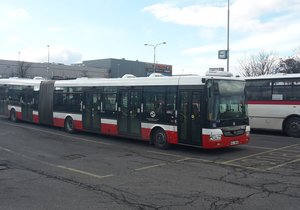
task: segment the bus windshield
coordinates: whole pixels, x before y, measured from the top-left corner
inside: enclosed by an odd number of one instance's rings
[[[245,103],[245,94],[244,90],[245,86],[245,81],[225,80],[212,80],[208,82],[208,119],[211,121],[216,121],[236,119],[243,119],[247,118],[247,107]]]

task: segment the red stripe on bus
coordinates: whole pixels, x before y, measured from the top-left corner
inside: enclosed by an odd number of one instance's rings
[[[141,128],[141,136],[142,140],[150,140],[150,136],[151,130],[150,128]]]
[[[34,114],[33,115],[33,122],[35,123],[39,123],[39,116]]]
[[[83,130],[83,125],[82,121],[78,120],[73,120],[73,122],[75,130]]]
[[[53,125],[59,127],[64,127],[64,119],[58,118],[53,118]]]
[[[101,133],[106,134],[113,135],[117,135],[118,133],[118,129],[117,125],[111,124],[109,124],[101,123]]]
[[[168,142],[172,144],[178,144],[178,136],[177,132],[173,131],[166,131],[167,139]]]
[[[20,112],[16,112],[16,118],[20,120],[22,120],[22,113]]]
[[[171,131],[165,130],[167,139],[167,142],[173,144],[178,144],[178,135],[176,131]],[[141,135],[142,140],[147,140],[149,141],[151,137],[150,135],[151,133],[151,129],[149,128],[143,128],[141,129],[141,133],[142,137]]]
[[[64,124],[65,120],[61,118],[53,118],[53,125],[59,127],[64,127]],[[74,129],[77,130],[83,130],[83,128],[82,121],[78,120],[73,120]]]
[[[270,105],[268,104],[273,105],[271,104],[277,105],[275,104],[282,105],[300,105],[300,101],[280,101],[282,100],[278,101],[275,100],[271,101],[248,101],[247,104],[253,104]]]

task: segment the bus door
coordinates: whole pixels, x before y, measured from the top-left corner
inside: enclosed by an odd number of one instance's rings
[[[83,95],[82,108],[83,128],[86,130],[96,131],[100,132],[100,122],[101,98],[101,94],[98,90],[95,90],[91,91],[86,91]]]
[[[201,141],[202,131],[201,106],[201,101],[202,93],[201,91],[185,90],[180,90],[179,92],[179,96],[178,119],[178,135],[179,142],[185,144],[202,145],[202,139]]]
[[[21,100],[21,104],[22,120],[27,121],[33,122],[33,111],[34,97],[34,93],[33,88],[26,88],[22,90]]]
[[[3,86],[0,86],[0,115],[7,115],[8,113],[8,102],[7,87]]]
[[[125,90],[121,90],[119,91],[118,112],[118,123],[119,133],[124,135],[131,136],[140,136],[141,128],[141,90],[127,89]]]

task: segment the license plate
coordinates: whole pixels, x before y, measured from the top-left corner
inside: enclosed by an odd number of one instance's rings
[[[230,145],[238,145],[239,143],[239,141],[232,141],[231,140]]]

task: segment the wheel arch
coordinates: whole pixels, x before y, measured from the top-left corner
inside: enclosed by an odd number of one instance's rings
[[[64,124],[66,122],[67,118],[71,118],[73,121],[74,119],[71,114],[66,114],[66,116],[64,118]]]
[[[167,135],[166,131],[162,126],[158,125],[154,125],[151,129],[150,136],[150,143],[153,144],[154,142],[154,135],[156,131],[160,129],[163,130],[166,134]],[[168,142],[168,137],[167,140]]]
[[[17,122],[18,120],[17,113],[17,109],[16,111],[15,107],[12,107],[10,108],[8,114],[9,112],[9,116],[8,116],[11,121],[13,122]]]

